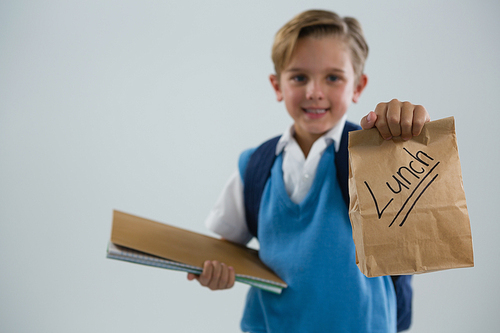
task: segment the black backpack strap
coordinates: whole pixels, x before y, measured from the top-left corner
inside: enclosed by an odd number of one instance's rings
[[[349,209],[349,198],[348,187],[349,169],[348,146],[348,132],[361,129],[361,127],[355,124],[350,122],[346,122],[344,128],[341,138],[339,150],[336,154],[335,162],[336,166],[337,174],[337,179],[341,189],[344,200]]]
[[[412,275],[402,275],[400,276],[391,276],[394,287],[395,288],[397,305],[397,332],[406,330],[410,327],[412,318],[412,288],[411,283]]]
[[[281,135],[265,142],[256,149],[251,156],[246,167],[243,179],[244,187],[244,192],[245,214],[247,226],[250,233],[257,238],[258,232],[258,217],[260,208],[260,204],[265,185],[270,175],[272,167],[276,158],[276,147]]]

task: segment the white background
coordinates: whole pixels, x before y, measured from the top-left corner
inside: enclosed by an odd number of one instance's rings
[[[476,267],[419,275],[414,278],[414,323],[410,332],[494,332],[500,325],[499,243],[500,225],[496,210],[499,199],[498,149],[500,55],[500,4],[497,0],[467,1],[245,1],[18,1],[0,1],[0,332],[237,332],[247,287],[239,284],[230,291],[212,292],[187,281],[184,274],[105,259],[113,208],[207,234],[203,222],[230,173],[235,169],[239,152],[283,131],[291,122],[282,104],[276,102],[267,77],[273,70],[269,52],[275,32],[292,17],[305,9],[322,8],[360,19],[371,49],[366,69],[370,82],[360,101],[350,109],[349,119],[356,122],[379,102],[397,98],[425,105],[433,119],[455,116],[463,175],[474,241]]]

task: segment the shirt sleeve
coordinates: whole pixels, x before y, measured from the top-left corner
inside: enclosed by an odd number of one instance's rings
[[[227,240],[241,244],[246,244],[253,238],[248,229],[246,223],[245,215],[243,189],[243,184],[240,176],[239,171],[235,171],[226,184],[215,205],[209,214],[205,222],[206,227],[210,230],[218,234]]]

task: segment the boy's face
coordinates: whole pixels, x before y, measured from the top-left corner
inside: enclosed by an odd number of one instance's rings
[[[278,101],[284,101],[287,111],[294,120],[294,126],[297,138],[309,141],[315,140],[335,126],[346,112],[351,103],[357,101],[367,82],[367,77],[363,74],[356,83],[354,71],[349,50],[344,42],[333,36],[318,38],[307,37],[299,39],[289,64],[285,67],[278,78],[272,74],[270,78]]]

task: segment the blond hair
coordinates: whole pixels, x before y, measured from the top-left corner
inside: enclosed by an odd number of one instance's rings
[[[355,18],[349,17],[341,17],[333,12],[321,10],[310,10],[301,13],[284,25],[276,34],[272,50],[272,58],[277,76],[279,77],[283,69],[287,66],[290,61],[298,39],[308,37],[320,38],[327,36],[335,36],[346,42],[351,54],[351,59],[355,75],[357,81],[363,73],[365,61],[368,55],[368,46],[364,37],[361,25]]]

